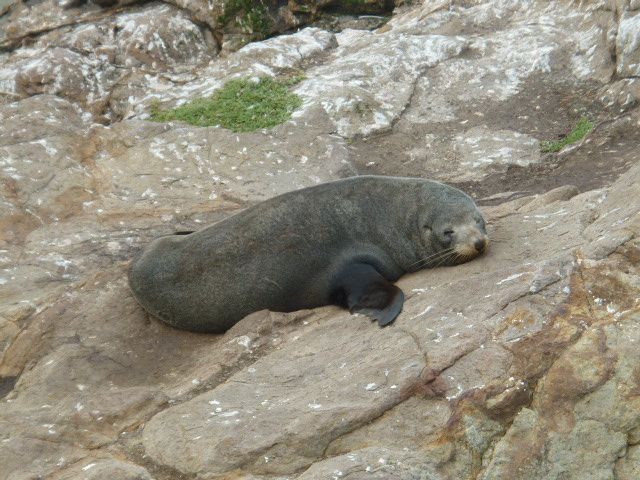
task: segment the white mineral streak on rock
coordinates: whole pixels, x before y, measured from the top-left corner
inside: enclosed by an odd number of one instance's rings
[[[617,70],[618,75],[625,77],[640,76],[640,12],[634,11],[630,12],[625,12],[621,17],[616,38]]]
[[[576,41],[577,50],[573,55],[571,59],[571,65],[573,73],[580,79],[607,82],[613,73],[614,66],[606,55],[607,44],[602,40],[606,37],[606,32],[596,24],[585,30],[581,31],[579,30],[574,33]]]
[[[429,305],[422,311],[416,315],[411,318],[413,319],[421,317],[429,312],[434,308],[433,305]],[[426,289],[414,289],[411,291],[416,291],[420,292],[421,290],[423,291]]]
[[[514,131],[506,130],[493,131],[483,127],[475,127],[455,137],[453,146],[460,157],[460,166],[463,173],[458,176],[458,180],[469,180],[473,178],[478,178],[478,175],[487,175],[494,171],[499,171],[512,164],[523,166],[539,161],[540,155],[539,141],[534,138]]]
[[[387,128],[403,111],[413,90],[415,81],[427,68],[435,66],[441,61],[460,54],[467,43],[463,38],[434,35],[415,36],[407,35],[378,34],[367,32],[346,30],[337,35],[339,47],[332,55],[333,61],[329,64],[310,69],[305,80],[294,90],[305,99],[305,109],[320,103],[336,125],[339,134],[349,137],[359,134],[365,135]]]
[[[523,275],[525,275],[525,273],[517,273],[508,277],[497,282],[496,281],[496,285],[501,285],[504,283],[512,281],[522,276]]]
[[[520,478],[637,478],[639,416],[637,367],[639,358],[637,239],[640,235],[638,113],[630,107],[640,98],[637,77],[637,2],[618,2],[614,13],[606,2],[546,2],[540,1],[426,2],[407,8],[377,33],[348,29],[337,35],[313,28],[250,45],[221,59],[205,40],[205,31],[185,14],[164,4],[119,5],[119,13],[97,19],[105,11],[90,2],[63,13],[50,1],[24,3],[10,26],[22,26],[29,40],[0,54],[0,396],[0,478],[121,478],[152,479],[144,468],[109,456],[139,459],[139,453],[160,472],[173,468],[191,477],[298,478],[302,480],[367,477],[394,480],[473,475],[484,480]],[[489,253],[467,264],[406,275],[398,283],[408,295],[397,323],[383,330],[334,306],[289,314],[257,312],[224,337],[177,331],[146,315],[131,296],[126,281],[127,264],[152,238],[213,223],[245,206],[292,189],[367,171],[436,177],[484,180],[488,171],[513,179],[505,169],[538,160],[535,136],[545,140],[562,133],[583,110],[608,120],[620,105],[628,114],[601,125],[578,151],[564,157],[559,169],[578,163],[590,180],[560,194],[529,196],[530,184],[491,193],[496,206],[483,206],[492,242]],[[171,106],[214,91],[230,78],[294,72],[301,67],[307,79],[297,87],[306,103],[290,123],[262,132],[236,134],[222,129],[141,121],[154,97]],[[613,109],[599,111],[592,85],[607,81],[614,67],[610,52],[615,45],[619,79],[604,90]],[[354,169],[357,146],[380,139]],[[560,177],[552,170],[533,180],[580,181],[584,176]],[[605,179],[597,176],[602,161],[610,168]],[[186,10],[210,3],[181,3]]]

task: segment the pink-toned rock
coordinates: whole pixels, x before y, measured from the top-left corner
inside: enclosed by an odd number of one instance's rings
[[[640,254],[638,115],[631,78],[609,79],[616,68],[631,69],[635,53],[624,23],[635,15],[634,2],[530,2],[427,2],[406,6],[378,32],[308,28],[218,55],[219,38],[193,12],[209,15],[207,2],[182,2],[187,12],[165,3],[99,5],[22,2],[0,19],[0,207],[0,479],[132,478],[166,480],[186,476],[204,480],[383,479],[636,479],[639,466],[638,297]],[[398,281],[406,296],[404,310],[394,325],[380,330],[366,318],[332,306],[292,313],[255,312],[220,337],[177,331],[146,315],[129,293],[126,276],[129,261],[154,237],[210,224],[253,203],[293,189],[365,172],[467,179],[464,188],[480,192],[491,241],[487,254],[461,266],[417,272]],[[168,108],[217,91],[231,78],[304,75],[295,89],[305,100],[291,120],[271,129],[237,134],[221,128],[146,121],[153,100]],[[539,155],[537,144],[568,133],[583,114],[598,125],[584,140],[558,154]]]

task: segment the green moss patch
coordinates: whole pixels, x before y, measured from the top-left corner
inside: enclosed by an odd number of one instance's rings
[[[217,19],[221,25],[226,25],[231,21],[245,32],[257,34],[263,38],[269,34],[272,24],[268,9],[263,0],[226,0],[224,6],[224,13]]]
[[[151,120],[156,122],[181,121],[197,126],[211,126],[218,125],[236,132],[246,132],[276,126],[290,119],[292,112],[302,105],[300,97],[290,92],[288,87],[300,81],[303,77],[295,77],[280,81],[265,77],[256,82],[250,79],[243,79],[231,80],[221,89],[217,91],[209,98],[199,98],[179,107],[168,110],[162,110],[156,105],[151,108]]]
[[[570,133],[563,138],[557,141],[547,141],[541,142],[541,151],[544,153],[557,152],[566,146],[576,142],[580,140],[593,130],[595,124],[589,119],[582,117]]]

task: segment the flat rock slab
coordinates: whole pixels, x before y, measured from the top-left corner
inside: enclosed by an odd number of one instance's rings
[[[492,408],[508,409],[510,404],[527,398],[527,384],[538,370],[518,371],[515,384],[512,373],[519,344],[544,333],[548,327],[545,319],[553,312],[558,301],[565,301],[574,287],[568,281],[576,265],[575,248],[580,245],[588,258],[602,259],[630,238],[628,231],[636,231],[640,218],[637,206],[613,207],[624,197],[638,194],[632,179],[640,173],[637,168],[610,190],[574,196],[568,189],[494,209],[489,213],[490,231],[498,244],[483,258],[455,268],[421,272],[399,282],[409,295],[404,311],[394,326],[384,329],[371,328],[369,320],[340,315],[335,319],[288,333],[282,339],[280,347],[210,391],[155,416],[144,429],[143,442],[148,454],[157,462],[187,473],[222,473],[243,467],[254,473],[284,473],[306,466],[334,440],[329,450],[336,453],[385,442],[394,423],[388,414],[378,419],[380,413],[404,401],[407,393],[431,384],[428,389],[450,401],[458,401],[476,392],[491,391],[500,385],[501,398],[493,399]],[[562,345],[573,341],[580,332],[579,325],[566,325],[555,341]],[[513,270],[512,255],[521,255],[523,242],[527,248],[527,263]],[[400,443],[410,445],[419,438],[434,438],[418,430]],[[365,438],[351,431],[374,419]],[[497,428],[484,426],[488,433],[494,435]],[[502,238],[508,239],[509,245],[500,245]]]
[[[637,479],[639,470],[638,329],[640,155],[638,151],[637,1],[552,3],[542,1],[416,2],[399,9],[389,23],[373,33],[346,29],[337,34],[313,27],[248,45],[232,54],[228,47],[243,35],[225,39],[222,52],[211,31],[209,4],[202,0],[129,5],[123,0],[110,11],[89,2],[62,12],[62,1],[24,2],[0,19],[0,124],[0,480],[110,478],[228,480],[359,479]],[[484,201],[491,243],[485,256],[454,268],[438,268],[407,276],[398,281],[407,296],[403,312],[392,326],[381,330],[367,319],[331,306],[287,314],[256,311],[220,337],[177,331],[146,315],[128,291],[126,273],[129,261],[154,237],[210,224],[256,202],[293,189],[365,172],[457,179]],[[305,101],[290,121],[272,129],[236,134],[222,128],[146,121],[153,102],[169,108],[215,92],[233,77],[304,77],[293,88]],[[556,155],[540,155],[539,141],[561,138],[586,114],[599,125],[583,142]]]
[[[483,2],[471,5],[450,5],[445,2],[428,2],[412,11],[397,15],[377,35],[398,38],[408,35],[424,42],[435,34],[464,42],[462,50],[428,67],[412,82],[406,77],[396,88],[400,93],[406,88],[412,90],[395,117],[384,125],[386,135],[354,140],[353,145],[355,163],[363,171],[382,174],[422,175],[455,182],[473,180],[480,181],[492,172],[504,172],[511,167],[537,163],[542,159],[537,146],[538,141],[555,140],[569,132],[582,115],[596,117],[602,106],[592,106],[588,100],[597,96],[598,89],[608,84],[617,66],[610,57],[617,26],[610,11],[603,10],[584,15],[562,3],[525,1],[521,2]],[[634,88],[624,84],[624,92],[612,92],[611,98],[621,98]],[[382,118],[386,113],[383,108],[374,109],[372,116]],[[591,91],[587,97],[580,94],[582,87]],[[351,129],[361,120],[350,118]],[[357,77],[345,68],[345,76]],[[353,78],[354,90],[360,79]],[[383,48],[372,57],[382,56]]]
[[[498,171],[505,171],[509,165],[527,166],[540,160],[540,142],[534,138],[514,131],[506,130],[493,131],[483,127],[475,127],[453,138],[453,149],[459,156],[459,163],[461,174],[453,180],[458,181],[477,179],[482,176]]]
[[[385,448],[372,448],[357,450],[348,454],[334,457],[316,464],[307,470],[298,479],[303,480],[320,480],[334,478],[353,480],[362,480],[366,479],[379,480],[415,480],[425,478],[432,480],[440,480],[445,478],[438,474],[429,461],[416,452],[410,452]]]
[[[131,463],[114,459],[85,459],[72,467],[52,477],[52,480],[72,480],[80,478],[87,480],[153,480],[153,478],[146,469]]]
[[[101,150],[95,161],[95,173],[102,181],[103,195],[86,210],[118,211],[133,207],[138,210],[153,208],[169,208],[175,211],[165,213],[175,216],[177,208],[184,209],[200,204],[204,209],[214,210],[229,201],[244,204],[260,201],[288,191],[352,175],[354,171],[349,161],[344,141],[340,138],[326,133],[326,120],[319,115],[313,125],[292,122],[268,131],[248,133],[235,133],[223,128],[206,128],[178,125],[169,128],[165,125],[132,120],[122,122],[111,128],[94,130],[94,141],[100,145]]]
[[[154,417],[144,429],[143,442],[147,453],[156,461],[185,473],[222,473],[251,463],[257,472],[283,473],[306,466],[321,454],[332,439],[371,420],[401,400],[410,386],[418,382],[425,366],[423,357],[411,335],[399,330],[374,329],[365,318],[348,318],[342,317],[309,331],[298,333],[282,348],[262,358],[248,368],[236,374],[216,388],[185,403],[167,410]]]
[[[340,135],[347,137],[370,134],[389,128],[402,112],[410,99],[416,79],[424,73],[426,69],[461,53],[467,45],[463,38],[434,35],[415,36],[409,35],[378,34],[365,31],[347,30],[337,35],[338,49],[332,53],[332,62],[309,71],[309,79],[303,82],[296,90],[306,101],[309,106],[320,103],[332,119]]]

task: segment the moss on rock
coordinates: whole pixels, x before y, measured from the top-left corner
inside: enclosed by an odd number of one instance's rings
[[[269,11],[268,7],[263,0],[227,0],[224,5],[224,13],[217,19],[221,25],[226,25],[232,22],[244,32],[256,35],[261,38],[265,37],[270,33],[273,22],[269,15]]]
[[[593,130],[595,124],[587,118],[583,116],[578,122],[571,132],[562,139],[555,141],[545,141],[541,142],[541,151],[545,153],[553,152],[557,152],[566,146],[576,142],[580,140]]]
[[[252,131],[262,128],[269,128],[287,121],[294,110],[301,106],[302,102],[299,96],[290,92],[289,87],[303,78],[297,77],[280,81],[265,77],[256,81],[248,78],[232,80],[210,97],[206,98],[197,98],[186,104],[169,110],[161,110],[157,104],[151,107],[151,120],[159,122],[174,121],[181,121],[198,126],[211,126],[218,125],[236,132],[245,132]]]

